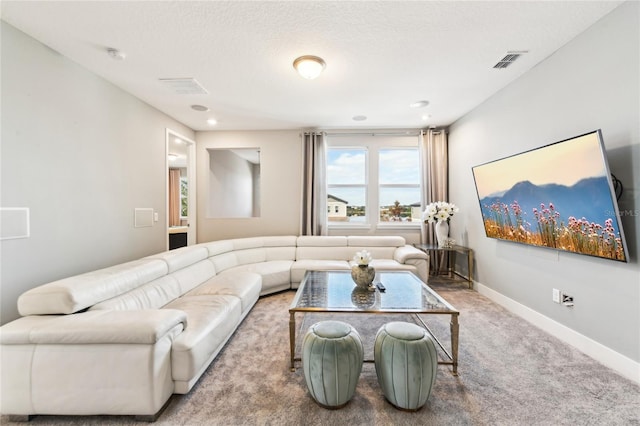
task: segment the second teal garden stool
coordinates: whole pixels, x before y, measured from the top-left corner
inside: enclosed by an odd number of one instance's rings
[[[302,351],[301,355],[305,379],[310,393],[314,400],[321,406],[326,408],[335,409],[345,406],[354,395],[357,383],[362,369],[364,354],[361,339],[357,331],[349,324],[339,321],[321,321],[311,326],[305,335],[302,344]]]
[[[384,395],[388,401],[396,407],[404,410],[415,411],[421,408],[426,403],[436,379],[437,367],[437,353],[433,338],[427,330],[415,324],[404,322],[391,322],[382,326],[377,332],[374,349],[374,357],[376,373]]]

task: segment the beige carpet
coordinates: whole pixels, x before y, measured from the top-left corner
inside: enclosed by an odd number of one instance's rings
[[[222,352],[188,395],[173,395],[168,407],[155,424],[162,425],[599,425],[640,425],[640,387],[507,311],[474,291],[465,289],[463,285],[447,286],[433,284],[434,288],[460,311],[460,376],[454,377],[449,366],[440,366],[435,386],[428,402],[420,411],[413,413],[399,411],[384,400],[377,382],[373,364],[365,364],[355,395],[347,406],[339,410],[326,410],[315,404],[308,394],[301,369],[289,372],[288,307],[295,292],[286,292],[261,298]],[[124,416],[35,416],[30,425],[80,425],[137,424],[133,418]],[[365,342],[365,356],[371,356],[372,335],[386,318],[366,315],[353,315],[340,318],[348,321],[360,331]],[[448,318],[428,318],[436,333],[448,333]],[[306,317],[302,329],[315,317]],[[4,416],[1,424],[10,424]]]

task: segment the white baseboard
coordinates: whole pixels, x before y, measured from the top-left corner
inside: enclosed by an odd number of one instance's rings
[[[606,366],[614,370],[624,377],[640,385],[640,363],[633,360],[553,320],[514,300],[509,298],[478,282],[474,282],[475,289],[481,294],[557,338],[572,346]]]

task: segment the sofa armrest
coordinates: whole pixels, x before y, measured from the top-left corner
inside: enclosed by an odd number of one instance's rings
[[[146,344],[154,344],[167,334],[173,333],[178,334],[186,327],[187,317],[183,311],[167,309],[157,310],[121,310],[117,311],[101,310],[58,316],[27,316],[4,325],[0,330],[0,343],[5,344]]]
[[[408,263],[408,259],[423,259],[427,261],[429,260],[428,254],[421,250],[409,245],[405,245],[396,249],[394,253],[394,260],[404,264]]]

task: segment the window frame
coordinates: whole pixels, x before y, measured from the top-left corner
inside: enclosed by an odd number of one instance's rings
[[[331,187],[364,187],[365,195],[366,222],[360,223],[331,221],[327,214],[327,225],[329,229],[419,229],[422,221],[402,222],[385,222],[380,220],[380,188],[385,187],[398,187],[402,186],[415,188],[416,184],[379,184],[379,159],[381,150],[404,149],[418,149],[418,135],[396,135],[384,136],[369,134],[350,134],[335,136],[329,134],[327,141],[327,150],[340,149],[364,149],[366,153],[365,160],[365,185],[345,184],[332,184],[330,187],[328,178],[329,174],[327,169],[327,180],[326,184],[327,194],[331,193]],[[417,183],[420,195],[419,202],[423,205],[422,195],[421,180]],[[419,174],[424,173],[419,162]]]

